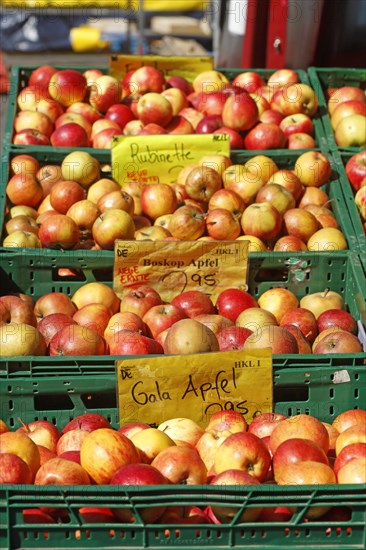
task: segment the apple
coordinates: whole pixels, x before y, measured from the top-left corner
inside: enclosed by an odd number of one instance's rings
[[[309,239],[307,243],[308,250],[312,250],[318,252],[338,250],[346,250],[348,246],[346,239],[344,235],[340,229],[332,227],[324,227],[315,232]]]
[[[257,123],[259,114],[257,105],[253,98],[248,93],[244,92],[240,94],[229,96],[226,100],[223,108],[222,115],[223,125],[237,131],[241,131],[250,130]]]
[[[274,160],[268,156],[259,154],[251,158],[245,163],[244,168],[247,171],[252,175],[253,179],[258,179],[262,181],[263,185],[269,182],[269,180],[279,169]]]
[[[236,507],[232,507],[212,505],[208,512],[210,517],[214,516],[214,523],[223,523],[225,524],[232,523],[235,517],[240,523],[255,522],[262,512],[262,507],[244,507],[243,512]],[[243,491],[250,490],[245,487],[248,485],[256,485],[260,483],[257,479],[244,470],[232,468],[228,468],[228,469],[213,477],[210,482],[210,485],[217,486],[223,486],[224,489],[227,486],[232,486]]]
[[[150,427],[150,425],[142,422],[129,422],[124,424],[117,430],[120,432],[130,439],[133,435],[141,430],[145,429]]]
[[[73,113],[82,115],[92,126],[98,119],[99,121],[102,117],[102,114],[91,106],[89,103],[83,102],[76,102],[71,105],[66,109],[66,113]]]
[[[44,165],[36,172],[36,177],[42,188],[45,196],[49,193],[53,186],[55,184],[63,179],[61,171],[61,167],[57,165]]]
[[[134,331],[123,329],[125,330],[118,331],[109,345],[111,355],[140,355],[159,354],[163,354],[163,347],[158,341]]]
[[[153,288],[147,285],[141,285],[137,286],[126,292],[122,298],[120,304],[120,312],[132,312],[139,316],[142,319],[145,313],[152,307],[158,305],[162,305],[162,300],[158,292]]]
[[[285,288],[273,288],[263,292],[258,299],[258,303],[259,307],[271,312],[275,317],[278,324],[280,324],[282,318],[286,312],[297,307],[299,303],[297,298],[295,294],[291,291]]]
[[[180,417],[178,418],[172,418],[159,424],[158,429],[166,434],[171,437],[174,442],[178,441],[185,442],[190,445],[195,446],[202,435],[203,435],[204,431],[197,423],[193,421],[189,418]]]
[[[317,320],[318,327],[319,333],[330,327],[338,327],[343,330],[356,334],[358,329],[356,319],[348,312],[344,310],[335,309],[331,309],[324,312],[319,316]]]
[[[2,244],[3,248],[42,248],[42,244],[40,240],[37,235],[32,232],[20,230],[18,230],[5,237]]]
[[[254,308],[258,307],[257,301],[254,298],[249,292],[236,288],[228,288],[221,291],[218,296],[216,302],[216,307],[219,314],[229,319],[233,322],[235,322],[241,312],[248,308]]]
[[[206,71],[203,71],[196,75],[192,83],[193,89],[196,92],[203,92],[208,93],[217,91],[221,91],[229,85],[230,83],[228,79],[224,74],[219,71],[215,70],[210,70]]]
[[[282,222],[282,216],[271,203],[267,202],[263,202],[261,203],[249,204],[243,213],[241,220],[241,225],[244,233],[256,236],[262,240],[268,240],[276,237],[280,233]]]
[[[201,314],[211,314],[215,313],[215,308],[212,301],[208,295],[201,291],[195,290],[184,291],[184,292],[177,295],[171,300],[171,304],[182,309],[187,317],[193,318]]]
[[[222,119],[221,115],[206,115],[199,121],[195,129],[195,133],[200,134],[209,134],[214,133],[214,131],[222,127],[223,125]]]
[[[288,310],[281,319],[280,324],[282,326],[289,325],[293,325],[300,329],[305,338],[306,338],[311,345],[314,341],[318,333],[318,324],[313,312],[308,309],[300,307],[296,307]]]
[[[172,238],[170,231],[161,225],[154,224],[153,226],[146,226],[134,232],[134,240],[144,240],[159,241],[164,240]],[[177,239],[172,239],[175,240]]]
[[[90,186],[87,190],[87,199],[97,205],[99,199],[104,195],[110,192],[115,191],[120,191],[120,186],[116,182],[107,178],[101,178]]]
[[[209,422],[206,426],[205,430],[216,433],[218,432],[227,433],[235,433],[239,432],[246,431],[248,426],[246,421],[242,414],[236,411],[230,410],[220,410],[210,416]]]
[[[14,295],[6,295],[1,297],[0,298],[0,324],[11,322],[16,323],[25,323],[37,327],[37,320],[34,312],[33,311],[33,305],[21,299],[21,297]]]
[[[109,484],[113,476],[121,466],[138,462],[139,460],[139,453],[133,444],[128,438],[118,431],[107,428],[99,428],[89,433],[87,437],[83,441],[80,452],[81,465],[86,470],[93,481],[98,484]]]
[[[333,112],[330,120],[333,130],[335,130],[342,119],[346,117],[351,115],[358,114],[366,116],[366,106],[365,102],[355,100],[346,101],[341,103],[335,108]]]
[[[274,244],[273,251],[278,252],[288,252],[303,251],[307,250],[307,246],[302,240],[295,236],[287,235],[279,238]]]
[[[297,133],[303,133],[308,134],[312,136],[314,135],[314,125],[311,118],[307,115],[302,113],[296,113],[286,117],[280,122],[279,126],[287,138],[292,134]]]
[[[166,477],[153,466],[146,464],[128,464],[119,468],[113,476],[109,485],[125,486],[139,486],[166,485],[169,483]],[[138,513],[144,523],[156,523],[167,508],[164,506],[149,507],[143,508],[138,508]],[[134,523],[137,519],[129,506],[125,508],[113,508],[113,513],[118,520],[124,523]]]
[[[126,95],[144,94],[148,92],[154,92],[158,93],[162,92],[165,86],[165,78],[163,72],[156,68],[151,66],[143,66],[133,71],[123,84],[123,87]]]
[[[11,218],[20,215],[24,215],[28,217],[30,217],[36,220],[38,216],[38,212],[34,208],[24,205],[18,205],[16,206],[12,206],[9,210],[8,214],[9,218]]]
[[[191,205],[186,205],[179,207],[173,212],[170,224],[170,232],[173,237],[182,240],[196,240],[204,234],[205,230],[205,215],[203,211],[199,206]]]
[[[140,462],[150,464],[161,451],[175,445],[174,441],[165,433],[155,428],[149,427],[142,430],[140,430],[130,436],[130,439],[139,452],[140,458]]]
[[[221,126],[221,127],[217,129],[212,132],[214,134],[227,134],[229,137],[229,143],[231,150],[235,149],[240,150],[244,149],[244,140],[240,132],[227,126]]]
[[[259,121],[265,123],[272,123],[277,125],[281,125],[280,124],[284,117],[285,118],[283,114],[277,110],[269,108],[261,113],[259,116]],[[264,96],[260,96],[263,98],[264,100]]]
[[[308,243],[312,236],[319,230],[320,224],[314,215],[310,212],[301,208],[291,208],[284,213],[283,220],[284,228],[289,235],[296,237],[302,240],[303,242]]]
[[[87,152],[83,151],[73,151],[64,157],[61,166],[62,175],[64,180],[73,180],[80,184],[85,188],[87,188],[93,183],[100,179],[100,161]]]
[[[333,330],[332,326],[332,332],[323,337],[313,348],[313,354],[350,353],[361,353],[363,350],[361,343],[358,339],[357,336],[347,331],[341,330]]]
[[[99,149],[112,149],[114,136],[122,134],[123,131],[110,128],[106,128],[95,135],[92,141],[92,147]]]
[[[218,314],[201,314],[194,317],[196,318],[193,318],[212,330],[216,336],[224,329],[230,327],[234,325],[233,321],[232,321],[226,317],[222,316]]]
[[[262,96],[258,94],[254,93],[250,93],[250,97],[255,101],[257,105],[259,118],[258,120],[261,122],[266,122],[262,120],[261,119],[261,115],[265,112],[270,109],[270,105],[268,101]]]
[[[337,89],[331,96],[328,101],[328,110],[331,117],[338,105],[344,102],[355,100],[366,104],[366,100],[364,92],[361,88],[354,86],[344,86]]]
[[[364,148],[366,145],[366,116],[362,114],[353,114],[341,119],[335,130],[335,141],[339,147],[360,147]]]
[[[289,84],[295,84],[299,82],[299,78],[295,70],[291,69],[278,69],[272,73],[268,79],[267,84],[274,88],[281,88]]]
[[[252,331],[246,328],[237,326],[230,326],[223,329],[217,334],[217,338],[219,345],[219,351],[229,351],[242,349],[245,341],[252,333]]]
[[[297,159],[295,163],[294,170],[301,182],[305,186],[311,186],[320,187],[330,179],[332,168],[329,160],[323,153],[315,151],[309,151],[301,154]]]
[[[316,147],[316,143],[314,138],[308,134],[300,132],[294,133],[288,136],[287,145],[288,150],[307,149],[312,149]]]
[[[119,124],[115,121],[106,118],[102,118],[94,122],[92,126],[91,138],[92,142],[98,134],[107,129],[111,129],[115,130],[115,134],[119,134],[123,131],[122,130]]]
[[[140,97],[137,104],[137,115],[139,119],[143,124],[154,123],[164,127],[172,120],[173,114],[173,109],[171,104],[167,98],[158,93],[153,92],[149,92]]]
[[[123,130],[127,123],[135,119],[133,114],[128,106],[117,102],[109,107],[105,113],[104,117],[105,119],[113,121],[117,123],[121,130]]]
[[[26,129],[30,129],[35,130],[44,135],[50,137],[54,129],[54,126],[52,121],[48,116],[41,112],[24,110],[25,111],[19,111],[15,117],[14,122],[14,128],[16,133]]]
[[[5,432],[0,435],[0,447],[1,451],[0,455],[4,453],[15,455],[24,461],[31,471],[31,479],[33,480],[40,466],[40,457],[37,445],[26,435],[20,432]]]
[[[235,322],[236,326],[247,328],[253,332],[260,331],[263,327],[268,326],[276,326],[277,322],[275,316],[271,312],[257,306],[246,308],[238,315]]]
[[[66,424],[62,430],[62,435],[72,430],[79,429],[85,430],[89,432],[102,428],[111,428],[109,421],[103,416],[97,413],[85,413],[75,417]]]
[[[258,87],[265,85],[264,81],[260,74],[252,71],[243,71],[235,76],[232,82],[233,85],[238,86],[248,92],[255,92]]]
[[[126,124],[122,132],[123,134],[124,135],[131,136],[139,135],[142,130],[143,130],[144,126],[144,124],[139,120],[132,120]]]
[[[66,213],[66,215],[72,219],[76,224],[79,228],[80,232],[86,232],[90,233],[93,225],[98,216],[99,216],[100,212],[96,204],[87,199],[83,199],[76,202],[70,206]]]
[[[137,332],[143,335],[146,335],[146,327],[144,323],[141,318],[135,313],[128,311],[122,311],[114,314],[110,318],[104,332],[104,338],[108,345],[112,342],[116,341],[116,336],[119,331],[124,330],[132,331]]]
[[[295,438],[288,439],[284,441],[277,447],[272,460],[275,481],[282,476],[282,470],[285,469],[291,465],[299,462],[308,461],[314,461],[329,465],[329,462],[326,454],[322,448],[315,442],[307,439],[293,437]]]
[[[338,478],[338,483],[343,484],[366,484],[366,456],[354,458],[349,461],[339,470],[337,478]]]
[[[177,197],[173,188],[168,184],[158,183],[156,184],[152,184],[146,185],[142,188],[141,201],[142,213],[154,220],[159,217],[166,214],[171,214],[176,210],[177,204]]]
[[[208,235],[214,239],[219,241],[230,240],[235,240],[241,233],[241,227],[239,219],[240,215],[236,215],[226,209],[218,208],[209,211],[205,221],[206,221],[206,227]]]
[[[71,301],[70,297],[62,292],[51,292],[43,295],[37,299],[34,305],[34,313],[36,317],[38,322],[39,322],[45,317],[51,314],[60,314],[62,313],[68,316],[72,317],[76,310],[75,304]]]
[[[185,78],[179,75],[173,75],[166,78],[166,85],[172,87],[178,88],[182,90],[185,94],[186,95],[190,94],[193,91],[193,87],[191,83]]]
[[[25,425],[22,421],[22,426],[15,431],[19,432],[24,433],[38,445],[41,445],[54,452],[56,451],[57,443],[60,437],[60,433],[56,426],[49,421],[45,420],[36,420]]]
[[[311,117],[315,116],[318,106],[318,101],[314,90],[308,85],[304,83],[296,83],[285,86],[277,92],[279,95],[277,101],[274,96],[273,101],[274,105],[286,116],[292,115],[298,113],[302,113]],[[271,106],[273,108],[272,103]]]
[[[293,514],[289,508],[281,506],[276,506],[278,507],[264,508],[258,518],[258,522],[271,522],[269,523],[278,522],[289,522]]]
[[[74,220],[63,214],[55,214],[45,219],[40,227],[38,235],[43,247],[47,248],[66,249],[74,248],[78,243],[80,235],[80,231]]]
[[[28,85],[21,89],[16,99],[17,106],[20,111],[28,110],[29,111],[34,111],[38,102],[42,99],[52,99],[47,89],[37,86],[33,85]]]
[[[356,193],[354,199],[357,208],[358,208],[361,218],[365,219],[366,217],[366,186],[362,186]]]
[[[185,184],[186,190],[188,197],[198,201],[208,202],[215,192],[222,188],[222,182],[221,175],[214,169],[209,166],[205,165],[194,168],[188,173]]]
[[[338,478],[338,473],[343,466],[352,459],[357,458],[366,457],[366,443],[360,442],[356,442],[358,443],[353,443],[346,446],[340,451],[334,462],[333,469]]]
[[[90,328],[98,333],[103,336],[105,330],[112,315],[111,311],[105,304],[99,303],[92,303],[84,306],[76,311],[73,316],[73,319],[78,325]]]
[[[18,174],[30,173],[36,175],[40,168],[38,160],[34,157],[30,155],[24,154],[18,154],[13,157],[10,161],[10,165],[13,175]]]
[[[151,336],[155,339],[158,334],[164,330],[171,327],[176,322],[186,317],[185,312],[180,308],[172,304],[163,304],[161,305],[152,306],[144,315],[142,320],[146,325]]]
[[[24,205],[32,207],[37,207],[40,203],[44,195],[42,188],[38,182],[35,175],[30,173],[20,173],[12,176],[6,185],[6,194],[12,205]]]
[[[16,145],[50,145],[50,140],[48,136],[36,130],[27,128],[22,130],[14,135],[13,142]]]
[[[5,422],[1,419],[0,420],[0,436],[3,433],[9,432],[10,431],[9,428]]]
[[[318,221],[321,228],[339,228],[338,223],[332,211],[325,206],[321,206],[309,204],[303,208],[314,215]]]
[[[8,322],[10,323],[0,324],[0,333],[1,355],[4,356],[40,356],[45,355],[46,349],[46,344],[42,335],[34,326],[22,322],[20,323]]]
[[[82,115],[78,113],[67,112],[60,115],[57,119],[55,123],[55,128],[58,129],[62,126],[69,123],[75,123],[80,125],[85,131],[90,141],[92,129],[92,124]]]
[[[60,456],[67,452],[74,451],[80,451],[83,441],[90,431],[80,428],[76,428],[67,431],[63,433],[57,443],[56,452],[58,456]]]
[[[89,147],[89,139],[87,133],[83,127],[78,124],[74,122],[64,124],[55,130],[54,130],[50,137],[51,144],[55,147]]]
[[[245,149],[251,150],[268,149],[280,149],[285,147],[286,141],[286,137],[279,125],[272,123],[268,123],[260,122],[250,130],[246,135],[244,139],[244,143]]]
[[[358,409],[349,409],[337,415],[332,424],[335,429],[340,433],[347,429],[355,424],[366,423],[366,410]]]
[[[56,72],[57,74],[57,69],[49,65],[44,64],[38,67],[32,71],[29,77],[28,84],[31,86],[35,86],[41,89],[46,88],[47,90],[51,78]]]
[[[135,231],[134,223],[131,215],[122,210],[111,208],[102,213],[95,221],[92,227],[92,234],[95,241],[102,249],[114,250],[115,239],[131,240],[133,239]]]
[[[12,218],[6,222],[5,227],[6,231],[9,235],[15,231],[23,231],[33,233],[38,236],[39,227],[37,223],[33,218],[21,215]]]
[[[248,427],[248,432],[253,434],[262,439],[270,436],[276,425],[287,417],[279,413],[266,412],[262,412],[253,418],[251,422]]]
[[[101,75],[91,84],[90,89],[89,102],[92,107],[102,113],[106,113],[111,106],[119,103],[122,97],[122,87],[119,81],[111,75]]]
[[[88,474],[82,467],[82,466],[74,462],[57,457],[48,461],[39,468],[35,477],[34,484],[37,485],[90,485],[90,480]]]
[[[212,470],[214,461],[214,457],[216,452],[218,448],[221,444],[231,433],[235,433],[239,430],[232,432],[228,430],[212,430],[206,429],[198,441],[195,447],[198,453],[205,465],[208,472]]]
[[[15,454],[7,452],[3,452],[1,449],[0,458],[0,484],[31,484],[33,479],[32,471],[27,463],[21,458]]]
[[[298,354],[299,350],[296,338],[293,335],[290,331],[283,327],[275,326],[265,326],[259,328],[248,337],[244,343],[243,350],[248,350],[266,348],[271,348],[273,354]]]
[[[83,101],[86,92],[87,84],[86,80],[83,74],[73,69],[67,69],[63,70],[60,70],[54,73],[49,80],[48,91],[51,97],[66,107],[76,102]]]
[[[88,356],[93,355],[105,355],[107,352],[107,346],[103,337],[96,331],[88,327],[81,326],[76,324],[65,326],[53,336],[49,344],[50,356],[80,356],[84,355]]]
[[[234,469],[242,470],[262,482],[267,474],[271,460],[269,452],[266,446],[260,438],[253,434],[248,432],[238,432],[230,435],[226,438],[218,448],[214,457],[214,471],[218,474],[227,470]]]
[[[366,184],[366,151],[361,151],[353,155],[349,158],[345,166],[345,170],[350,183],[355,191],[357,191]]]
[[[343,430],[339,435],[336,441],[335,449],[337,458],[343,449],[352,444],[357,443],[366,443],[366,424],[363,422],[356,424],[354,424]]]
[[[169,87],[162,91],[161,94],[163,96],[171,103],[173,111],[173,116],[178,115],[181,110],[189,106],[186,94],[179,88]]]
[[[196,450],[187,446],[179,446],[175,445],[162,450],[154,459],[151,464],[155,468],[161,472],[172,484],[198,485],[206,484],[207,479],[207,468]]]
[[[41,445],[37,445],[40,455],[40,466],[41,466],[46,462],[57,456],[56,453]]]
[[[50,192],[50,203],[52,208],[57,211],[61,214],[66,214],[70,207],[76,202],[83,200],[85,197],[85,191],[83,187],[76,182],[71,180],[72,181],[60,181],[54,184]]]
[[[300,180],[294,172],[290,170],[278,170],[269,177],[267,184],[276,184],[282,186],[292,193],[295,201],[298,201],[303,192],[303,187]],[[314,188],[306,188],[310,190]]]
[[[97,206],[98,210],[102,213],[111,208],[123,210],[132,216],[133,216],[134,212],[134,202],[132,196],[125,192],[123,189],[119,188],[118,190],[113,190],[106,193],[101,196],[97,202]]]
[[[195,133],[195,129],[189,120],[180,115],[175,115],[171,120],[165,127],[161,133],[176,134],[184,134],[186,135]],[[141,136],[149,125],[147,125],[140,133]],[[152,133],[157,133],[156,131]]]
[[[283,186],[279,185],[275,183],[266,183],[258,192],[255,201],[257,203],[268,202],[277,209],[282,216],[286,211],[295,207],[295,199],[292,193]]]
[[[329,437],[328,432],[322,423],[313,416],[305,414],[298,414],[279,422],[271,434],[269,443],[270,449],[273,455],[275,454],[280,444],[287,440],[295,438],[299,438],[311,440],[323,449],[326,454],[329,448]]]
[[[205,325],[194,319],[187,318],[177,321],[169,330],[164,343],[164,352],[167,354],[183,354],[198,353],[214,351],[219,351],[219,346],[216,336],[212,330]]]

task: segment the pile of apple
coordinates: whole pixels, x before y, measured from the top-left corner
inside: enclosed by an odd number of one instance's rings
[[[354,198],[356,206],[360,214],[364,229],[366,234],[366,151],[360,151],[350,157],[345,166],[346,174],[353,190],[355,194]]]
[[[38,68],[31,73],[27,86],[21,90],[17,98],[18,112],[15,117],[13,143],[24,145],[52,145],[56,147],[80,147],[111,148],[113,135],[189,134],[220,133],[229,133],[231,149],[299,149],[315,147],[313,117],[317,111],[318,103],[314,90],[306,84],[300,83],[297,73],[291,69],[275,70],[266,83],[258,73],[247,71],[240,73],[230,82],[224,74],[215,70],[199,73],[192,83],[179,76],[166,77],[156,68],[147,66],[128,72],[121,81],[96,69],[92,69],[82,72],[72,69],[60,70],[46,65]]]
[[[130,422],[114,430],[105,417],[94,413],[86,413],[71,420],[60,432],[56,426],[47,420],[35,420],[11,432],[4,421],[0,421],[0,483],[46,485],[108,485],[121,487],[140,486],[183,485],[243,486],[243,496],[247,485],[270,484],[284,485],[343,484],[366,484],[366,410],[350,409],[338,415],[331,424],[319,421],[315,416],[300,414],[290,417],[277,413],[261,413],[248,424],[243,416],[235,411],[221,411],[213,414],[204,429],[189,418],[173,418],[162,423],[156,428],[142,422]],[[230,523],[237,512],[236,508],[216,505],[201,507],[180,507],[177,494],[177,506],[140,507],[139,512],[144,523]],[[93,508],[82,508],[78,511],[85,522],[133,522],[137,520],[131,507],[122,507],[116,492],[115,506],[106,509],[96,503]],[[243,510],[239,522],[289,520],[297,508],[248,507]],[[68,514],[59,508],[43,508],[26,510],[24,516],[26,521],[48,523],[69,521]],[[329,512],[331,506],[310,506],[306,513],[307,521],[323,517]],[[349,520],[352,511],[347,508]]]
[[[120,300],[111,287],[99,282],[83,284],[71,297],[59,292],[50,292],[38,298],[34,304],[31,297],[23,294],[0,296],[0,356],[36,355],[69,356],[112,355],[117,356],[147,354],[176,354],[180,355],[233,350],[250,350],[270,347],[274,354],[306,354],[355,353],[362,352],[362,345],[357,336],[358,330],[356,318],[347,311],[342,295],[327,288],[324,292],[309,293],[299,300],[293,292],[284,288],[273,288],[262,293],[257,300],[248,292],[237,288],[226,288],[219,293],[215,305],[208,295],[199,290],[187,290],[178,295],[169,303],[165,303],[155,289],[145,284],[133,286]]]
[[[329,160],[324,154],[314,151],[303,152],[295,161],[293,169],[280,169],[271,157],[258,155],[241,164],[233,164],[231,159],[223,155],[207,155],[201,158],[199,163],[186,166],[179,173],[175,184],[154,183],[146,184],[140,181],[128,181],[122,187],[102,174],[99,161],[84,151],[75,151],[64,157],[61,165],[40,166],[36,158],[23,154],[15,156],[11,161],[12,176],[7,183],[8,217],[5,227],[4,247],[113,250],[116,239],[129,240],[248,240],[250,251],[300,251],[309,250],[317,252],[343,250],[349,246],[332,211],[329,196],[321,187],[329,181],[332,172]]]
[[[355,86],[345,86],[337,89],[331,89],[327,90],[329,97],[327,105],[330,118],[331,125],[334,131],[335,141],[339,147],[366,147],[366,98],[365,91]]]

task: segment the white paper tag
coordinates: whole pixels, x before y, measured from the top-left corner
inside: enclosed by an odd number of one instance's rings
[[[343,383],[350,382],[350,378],[349,374],[347,370],[340,370],[342,371],[337,371],[334,373],[333,382],[334,384],[338,384]]]

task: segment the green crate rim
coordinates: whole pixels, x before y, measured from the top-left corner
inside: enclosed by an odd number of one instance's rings
[[[362,150],[362,147],[339,147],[336,143],[333,129],[331,125],[327,107],[327,101],[325,96],[321,79],[322,75],[326,76],[333,73],[334,74],[342,71],[344,75],[345,85],[348,80],[356,79],[360,76],[362,80],[366,80],[366,70],[358,68],[328,68],[308,67],[308,74],[311,84],[317,92],[319,100],[319,104],[321,112],[321,118],[325,135],[331,152],[337,151],[353,153],[354,154]]]

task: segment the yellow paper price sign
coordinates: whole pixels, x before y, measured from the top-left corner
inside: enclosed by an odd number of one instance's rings
[[[122,186],[128,182],[139,181],[146,184],[151,183],[164,183],[171,184],[176,182],[179,172],[186,166],[192,164],[198,164],[202,157],[206,155],[221,155],[230,156],[229,134],[208,134],[202,135],[190,134],[188,135],[169,135],[149,136],[114,136],[112,146],[112,178]]]
[[[182,76],[191,83],[197,75],[205,71],[209,71],[214,69],[214,61],[212,56],[169,56],[147,55],[140,56],[138,55],[127,55],[111,55],[109,62],[109,73],[117,79],[121,79],[129,72],[144,66],[149,66],[154,67],[162,71],[166,78],[170,76]]]
[[[256,350],[221,352],[176,356],[136,356],[132,359],[123,359],[116,362],[118,386],[118,400],[121,425],[128,422],[143,422],[153,425],[157,425],[166,420],[177,417],[189,417],[203,427],[207,426],[212,414],[221,410],[233,410],[242,414],[248,423],[261,412],[272,412],[273,396],[272,354],[270,348]]]
[[[210,296],[214,304],[219,293],[226,288],[233,287],[247,290],[248,241],[126,241],[116,240],[115,245],[114,272],[114,290],[121,299],[132,288],[142,284],[150,285],[159,293],[163,301],[169,303],[177,295],[188,290],[199,290]]]

